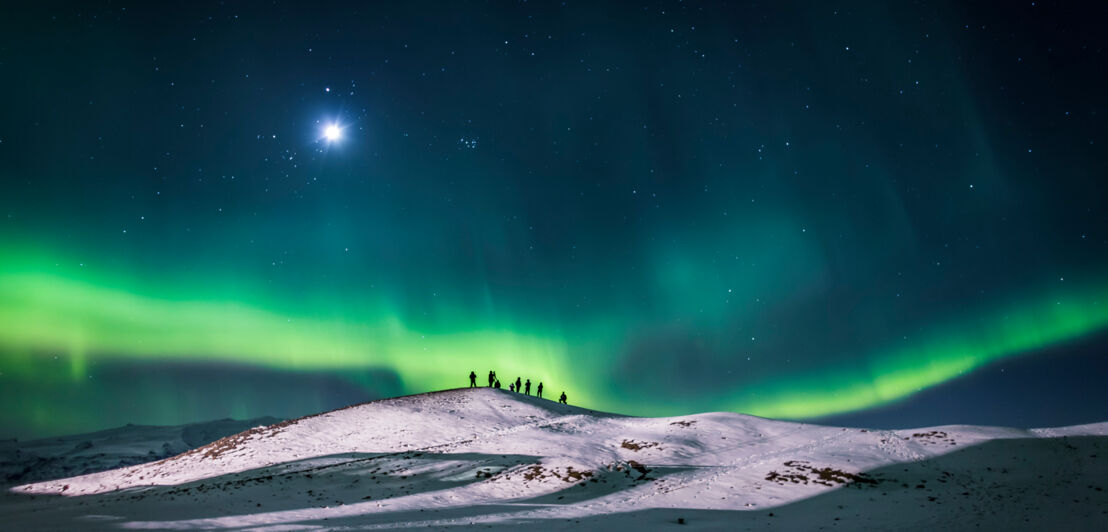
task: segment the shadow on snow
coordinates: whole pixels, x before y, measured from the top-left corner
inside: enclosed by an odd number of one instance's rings
[[[540,464],[541,457],[474,453],[440,454],[415,451],[381,454],[350,453],[317,457],[173,486],[152,486],[105,494],[78,497],[7,495],[6,505],[15,519],[43,520],[43,527],[77,523],[84,528],[233,528],[268,525],[315,527],[506,526],[539,525],[545,528],[675,527],[681,518],[689,528],[763,529],[768,525],[783,529],[858,528],[1043,529],[1108,530],[1108,437],[1076,437],[993,440],[923,461],[893,464],[866,472],[877,484],[852,484],[784,505],[743,510],[666,509],[642,508],[651,502],[591,509],[603,513],[570,519],[547,511],[589,504],[647,479],[603,469],[552,492],[512,499],[492,494],[476,497],[473,504],[451,506],[450,489],[490,481],[486,475],[505,475],[520,483],[527,468]],[[441,496],[422,508],[389,510],[402,497],[419,494]],[[649,478],[660,478],[694,468],[664,468],[649,466]],[[325,517],[304,513],[323,508]],[[342,507],[367,503],[355,509]]]

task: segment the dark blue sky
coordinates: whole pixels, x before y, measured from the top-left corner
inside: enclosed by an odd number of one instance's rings
[[[908,426],[949,421],[1043,425],[1103,419],[1108,283],[1104,101],[1104,8],[1080,2],[960,3],[498,2],[368,4],[263,2],[157,5],[96,2],[0,8],[0,319],[0,397],[32,406],[0,415],[0,432],[18,436],[76,431],[130,422],[176,423],[221,417],[293,416],[369,398],[462,384],[470,369],[544,379],[587,406],[646,415],[729,409],[769,416]],[[1016,398],[1046,407],[1016,418],[1000,406]],[[1055,371],[997,372],[1008,363]],[[321,136],[330,123],[343,129],[337,142]],[[1064,407],[1055,397],[1089,397]]]

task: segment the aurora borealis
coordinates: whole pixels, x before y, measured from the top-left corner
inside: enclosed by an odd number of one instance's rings
[[[265,3],[124,6],[106,2],[0,10],[0,74],[0,131],[0,399],[0,437],[25,437],[100,429],[125,423],[171,424],[225,417],[296,416],[376,397],[462,386],[469,371],[541,380],[579,405],[645,416],[728,410],[773,417],[815,419],[907,404],[922,393],[988,373],[1002,379],[1005,362],[1081,361],[1072,374],[1108,377],[1104,336],[1108,328],[1108,157],[1103,152],[1104,8],[1029,2],[1000,9],[949,2],[909,6],[655,2],[601,6],[554,2],[368,5]],[[1084,397],[1055,416],[1040,412],[1028,424],[1104,420],[1108,392],[1055,376],[1022,393],[1046,405],[1063,390]],[[1010,399],[994,384],[977,384],[965,412],[994,410]]]

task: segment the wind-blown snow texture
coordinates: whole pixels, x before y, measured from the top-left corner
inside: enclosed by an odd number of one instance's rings
[[[285,530],[315,528],[342,529],[528,525],[574,528],[663,528],[683,522],[687,528],[878,528],[1103,529],[1107,526],[1108,423],[1052,429],[1018,429],[966,426],[887,431],[790,423],[730,413],[715,413],[669,418],[635,418],[597,412],[500,390],[480,389],[447,391],[379,401],[250,430],[161,461],[76,477],[15,487],[3,498],[4,520],[21,528],[182,529],[257,527]]]

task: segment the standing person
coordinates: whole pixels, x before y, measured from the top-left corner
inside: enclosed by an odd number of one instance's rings
[[[521,384],[521,380],[518,376],[515,382],[515,388],[516,392],[521,392],[522,388]]]
[[[488,383],[489,387],[493,387],[495,380],[495,372],[490,370],[488,378]]]
[[[474,371],[471,371],[471,372],[469,376],[470,382],[470,388],[472,388],[477,387],[476,382],[476,375]]]
[[[540,381],[537,388],[537,396],[538,398],[542,398],[543,387],[543,383]]]
[[[568,404],[567,401],[567,397],[564,391],[563,390],[560,397],[559,402],[563,404]]]
[[[531,383],[529,379],[525,382],[525,393],[526,395],[530,395]]]

